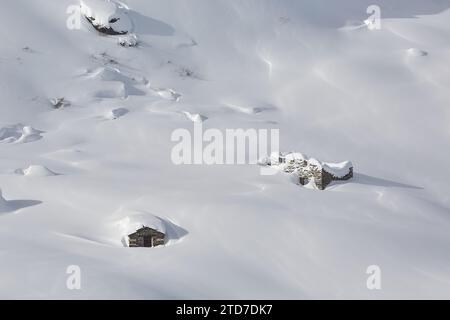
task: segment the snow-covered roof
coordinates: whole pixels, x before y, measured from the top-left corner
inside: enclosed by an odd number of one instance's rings
[[[2,190],[0,188],[0,213],[4,210],[9,209],[8,202],[3,198],[2,194]]]
[[[338,178],[343,177],[348,174],[350,170],[353,166],[352,162],[348,161],[344,161],[346,162],[336,163],[322,163],[322,169]]]

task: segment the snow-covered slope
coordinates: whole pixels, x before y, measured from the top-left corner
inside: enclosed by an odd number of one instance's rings
[[[321,1],[293,0],[122,0],[121,11],[133,23],[129,28],[139,41],[138,48],[118,46],[118,36],[102,36],[83,18],[80,31],[67,29],[67,7],[80,4],[77,0],[0,0],[0,187],[4,194],[0,199],[0,298],[373,298],[450,298],[450,173],[448,169],[450,136],[450,0],[379,1],[383,20],[381,30],[370,30],[364,25],[370,0]],[[281,149],[303,152],[327,162],[353,161],[356,177],[347,184],[335,184],[324,192],[299,187],[284,175],[261,176],[258,166],[175,166],[171,160],[171,133],[177,128],[193,129],[194,122],[222,130],[236,128],[281,129]],[[124,248],[122,226],[137,217],[143,221],[159,221],[168,231],[169,245],[152,249]],[[382,291],[367,290],[367,266],[378,265],[382,271]],[[67,290],[67,269],[71,264],[81,267],[82,290]],[[34,167],[41,173],[31,176],[16,174],[16,169]],[[70,103],[67,107],[55,109],[50,100],[63,98]]]

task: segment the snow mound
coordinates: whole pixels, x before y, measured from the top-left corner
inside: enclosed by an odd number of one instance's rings
[[[87,70],[82,76],[84,81],[91,81],[89,84],[94,92],[94,96],[100,98],[126,98],[130,95],[137,95],[141,96],[146,94],[148,80],[144,77],[142,77],[124,74],[120,69],[112,67],[101,67]],[[101,84],[94,82],[99,80],[103,82]]]
[[[85,79],[99,79],[105,81],[116,81],[126,83],[132,82],[132,79],[122,74],[122,73],[119,69],[111,67],[101,67],[90,70],[86,71]]]
[[[260,108],[249,107],[245,107],[233,104],[225,104],[225,105],[227,108],[239,113],[242,113],[250,115],[254,115],[262,112],[263,110]]]
[[[302,186],[307,189],[314,190],[319,190],[319,188],[317,186],[315,179],[310,179],[308,183],[306,185]]]
[[[180,100],[182,96],[180,93],[178,93],[171,89],[161,89],[153,88],[152,90],[154,91],[156,95],[162,98],[170,101],[174,101],[176,102],[180,101]]]
[[[0,128],[0,142],[11,143],[26,143],[36,141],[42,138],[41,133],[44,133],[29,126],[25,126],[21,124],[16,124],[8,127]]]
[[[110,0],[80,0],[81,12],[84,15],[97,31],[110,35],[122,35],[131,32],[133,26],[132,22],[127,13],[127,9],[123,6]]]
[[[129,113],[129,110],[125,108],[118,108],[116,109],[115,109],[108,111],[105,117],[110,120],[115,120]]]
[[[183,113],[187,118],[193,122],[200,123],[206,121],[208,118],[205,116],[198,114],[193,114],[189,112],[185,111]]]
[[[118,40],[118,44],[123,47],[134,47],[138,46],[139,42],[137,36],[134,34],[130,34],[120,37]]]
[[[428,56],[428,52],[425,51],[417,48],[411,48],[407,50],[407,52],[408,56],[413,57],[423,57]]]
[[[71,103],[64,98],[53,98],[55,99],[51,99],[50,102],[55,109],[59,109],[67,107],[71,105]]]
[[[18,174],[30,177],[43,177],[54,176],[59,175],[46,167],[45,166],[37,165],[32,165],[27,168],[23,169],[17,169],[16,172]]]

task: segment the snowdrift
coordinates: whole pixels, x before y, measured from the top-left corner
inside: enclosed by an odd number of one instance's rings
[[[0,142],[11,143],[26,143],[36,141],[42,138],[41,134],[44,133],[29,126],[25,126],[21,124],[11,126],[0,128]]]
[[[17,169],[15,172],[18,174],[30,177],[45,177],[54,176],[58,174],[56,173],[44,166],[40,165],[32,165],[24,169]]]

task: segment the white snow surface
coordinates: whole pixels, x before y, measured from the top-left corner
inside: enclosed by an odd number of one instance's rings
[[[168,299],[287,299],[338,298],[383,299],[450,298],[450,154],[446,146],[450,145],[450,0],[378,0],[382,10],[382,30],[368,30],[364,23],[369,0],[316,1],[298,0],[122,0],[124,6],[112,1],[97,17],[104,22],[117,9],[129,18],[140,46],[127,48],[117,44],[119,37],[99,35],[84,18],[81,31],[66,28],[67,8],[77,0],[0,0],[0,100],[0,185],[4,198],[0,196],[0,298],[50,299]],[[171,160],[171,132],[182,127],[194,131],[194,115],[207,115],[203,129],[280,129],[280,150],[299,150],[325,161],[339,162],[350,158],[355,166],[355,179],[322,192],[297,187],[286,175],[262,176],[257,165],[174,165]],[[116,224],[129,216],[131,229],[153,217],[169,228],[169,246],[133,250],[123,245],[124,232]],[[32,163],[62,174],[28,179],[13,172],[18,168],[26,168]],[[382,290],[368,290],[366,269],[375,264],[382,270]],[[81,267],[82,290],[67,290],[68,265]],[[72,104],[66,108],[54,109],[49,102],[53,97],[63,97]]]

